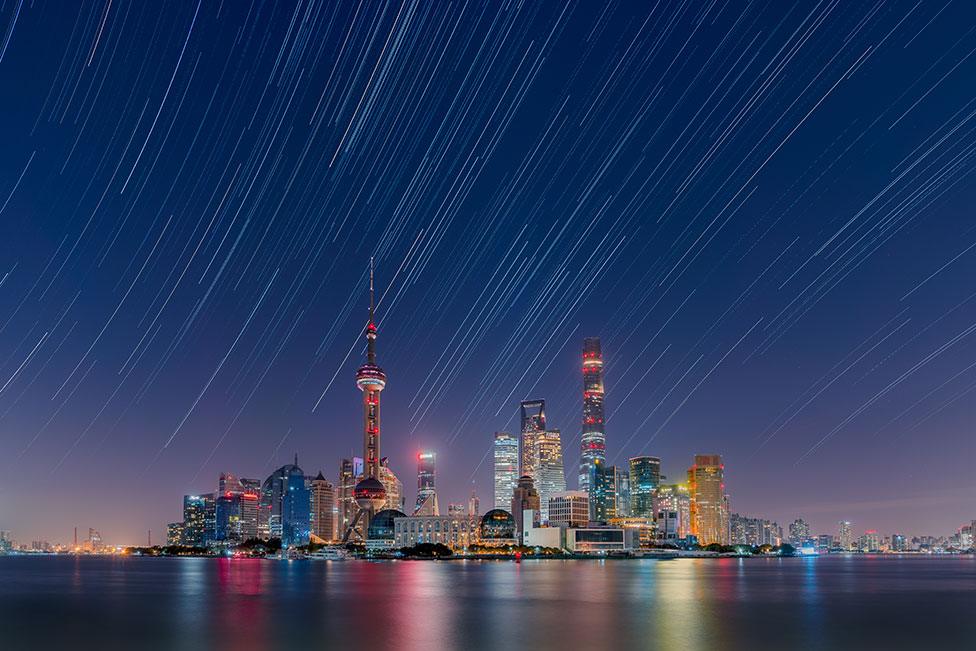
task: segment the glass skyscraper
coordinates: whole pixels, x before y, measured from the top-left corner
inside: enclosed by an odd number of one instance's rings
[[[536,439],[540,433],[546,430],[545,400],[522,401],[520,406],[521,418],[520,474],[535,479],[538,466],[538,448],[536,444]]]
[[[560,434],[560,430],[546,430],[536,433],[534,440],[536,451],[535,456],[538,464],[536,471],[536,485],[540,499],[540,516],[543,523],[549,520],[549,500],[552,495],[566,491],[566,485]]]
[[[309,541],[310,525],[310,511],[311,503],[309,490],[306,485],[305,477],[302,470],[295,464],[284,478],[282,489],[281,512],[281,538],[283,547],[306,545]]]
[[[418,483],[416,503],[414,511],[415,515],[440,516],[436,490],[436,453],[429,451],[423,451],[417,454],[418,474]]]
[[[606,461],[606,446],[604,416],[604,397],[603,360],[600,339],[595,337],[584,338],[582,357],[583,395],[583,410],[579,480],[579,489],[590,493],[590,481],[593,474],[592,468],[595,460]],[[591,493],[591,508],[594,501]]]
[[[688,471],[689,487],[691,495],[692,521],[692,533],[697,536],[700,543],[705,546],[712,543],[729,544],[728,515],[724,490],[724,466],[720,455],[695,455],[694,464]]]
[[[604,459],[597,458],[593,460],[591,474],[590,507],[593,521],[600,522],[607,522],[616,516],[616,491],[617,487],[616,474],[616,467],[607,465]]]
[[[636,517],[650,518],[654,517],[654,497],[656,489],[660,486],[661,475],[660,470],[661,462],[659,458],[650,456],[640,456],[629,459],[630,497],[630,515]]]
[[[507,432],[496,432],[494,436],[493,452],[494,462],[494,509],[501,509],[506,510],[510,508],[512,496],[518,479],[519,457],[519,443],[517,437]]]
[[[214,539],[215,523],[213,519],[215,515],[214,496],[212,493],[201,495],[185,495],[183,501],[183,529],[182,544],[192,546],[203,547]]]

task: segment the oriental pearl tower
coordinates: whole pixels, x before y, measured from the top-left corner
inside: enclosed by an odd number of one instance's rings
[[[386,384],[386,374],[376,363],[375,343],[377,330],[374,320],[374,311],[373,262],[371,257],[370,264],[370,295],[369,318],[365,331],[367,342],[367,361],[356,371],[356,386],[362,391],[364,420],[364,466],[363,477],[354,488],[353,495],[360,509],[342,538],[345,543],[352,535],[364,539],[372,516],[383,507],[386,499],[385,489],[380,479],[380,395]]]

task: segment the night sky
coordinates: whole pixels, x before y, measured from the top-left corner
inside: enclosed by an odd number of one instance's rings
[[[369,257],[375,255],[379,305],[378,359],[390,378],[383,396],[383,454],[414,497],[417,450],[437,451],[440,504],[465,501],[472,484],[490,508],[492,432],[517,429],[518,400],[546,398],[550,425],[562,429],[568,483],[575,486],[581,413],[580,354],[583,336],[601,336],[606,362],[608,457],[618,464],[639,453],[660,456],[669,479],[680,482],[695,453],[722,453],[734,512],[788,522],[801,515],[819,532],[835,533],[838,519],[852,520],[856,531],[947,534],[976,516],[974,420],[976,393],[976,9],[967,2],[536,2],[169,2],[0,0],[0,526],[21,540],[69,541],[72,527],[96,527],[110,544],[140,542],[180,517],[182,494],[214,490],[220,470],[262,479],[297,453],[303,470],[335,478],[340,457],[362,453],[360,395],[353,378],[364,357]]]

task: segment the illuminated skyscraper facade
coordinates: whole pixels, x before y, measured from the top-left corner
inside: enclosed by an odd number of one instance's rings
[[[694,464],[688,471],[689,486],[692,502],[692,531],[702,545],[714,543],[729,544],[729,523],[724,486],[724,466],[720,455],[695,455]]]
[[[258,514],[260,498],[259,481],[239,478],[229,473],[221,473],[218,484],[219,491],[215,499],[215,540],[227,542],[242,542],[258,536]]]
[[[311,533],[322,540],[330,541],[336,539],[335,507],[336,501],[335,487],[323,475],[320,471],[316,477],[310,482],[310,494],[311,506],[310,523]]]
[[[338,505],[338,516],[339,532],[345,532],[352,523],[358,510],[354,495],[354,488],[363,471],[363,462],[361,457],[341,459],[339,471],[339,480],[337,501]]]
[[[589,493],[593,474],[593,462],[598,459],[606,461],[606,445],[604,423],[604,397],[603,360],[600,339],[595,337],[584,338],[582,358],[583,392],[583,411],[579,479],[579,489]],[[591,508],[594,501],[591,493]]]
[[[440,516],[436,490],[436,453],[429,451],[423,451],[417,454],[418,469],[417,474],[417,497],[414,511],[414,515],[435,516]]]
[[[494,509],[508,510],[511,505],[511,498],[518,479],[519,461],[519,442],[517,437],[507,432],[496,432],[494,436],[493,450],[494,464]]]
[[[537,439],[542,432],[546,430],[545,400],[540,400],[522,401],[520,406],[521,418],[520,469],[520,476],[528,476],[535,479],[539,463]]]
[[[660,472],[661,462],[659,458],[648,456],[632,457],[629,461],[630,512],[633,517],[654,518],[654,497],[656,489],[660,486],[661,476]]]
[[[566,491],[566,485],[560,434],[560,430],[544,430],[535,434],[534,441],[536,448],[535,456],[537,463],[535,482],[539,495],[541,505],[540,510],[540,515],[542,523],[548,521],[549,500],[552,495]]]
[[[296,464],[289,471],[284,479],[281,506],[281,526],[282,530],[281,539],[283,547],[290,547],[306,545],[309,541],[311,514],[311,501],[309,489],[307,488],[304,473]]]
[[[380,480],[384,487],[386,492],[386,500],[384,504],[383,509],[397,510],[402,512],[404,507],[403,484],[389,467],[387,457],[381,458],[380,473]]]
[[[616,517],[616,495],[617,483],[616,476],[616,466],[607,465],[605,459],[595,458],[591,466],[590,491],[590,502],[591,520],[598,522],[607,522]]]
[[[653,497],[653,510],[655,522],[655,538],[664,541],[675,541],[687,537],[691,532],[691,497],[687,487],[676,484],[662,485],[657,488]]]
[[[284,465],[273,472],[263,483],[261,490],[258,521],[262,537],[275,538],[282,538],[282,503],[289,477],[293,470],[298,468],[298,459],[296,453],[294,463]]]
[[[185,495],[183,501],[183,536],[181,544],[201,547],[205,546],[214,539],[215,531],[215,523],[212,518],[215,514],[214,493],[200,495]],[[207,519],[209,514],[211,519]]]

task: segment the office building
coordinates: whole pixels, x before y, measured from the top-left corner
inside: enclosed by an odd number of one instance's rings
[[[493,450],[494,468],[494,508],[506,510],[510,507],[511,497],[517,483],[519,463],[519,443],[518,438],[507,432],[496,432],[494,436]]]
[[[417,454],[417,494],[414,515],[439,516],[440,514],[436,490],[436,453],[429,451],[423,451]]]
[[[520,476],[528,476],[535,479],[539,461],[536,440],[540,433],[546,431],[545,400],[540,400],[522,401],[520,405],[521,425],[520,458]]]
[[[293,463],[284,465],[275,470],[262,484],[260,503],[261,512],[258,518],[260,525],[262,537],[283,538],[282,513],[282,503],[290,477],[297,468],[299,472],[297,453]]]
[[[605,523],[616,516],[617,491],[616,467],[606,464],[605,460],[598,458],[592,460],[591,469],[592,476],[589,485],[590,507],[590,520]]]
[[[338,493],[337,497],[339,520],[339,532],[345,532],[352,523],[358,510],[353,493],[356,484],[363,471],[363,462],[361,457],[342,459],[340,463]]]
[[[729,522],[724,482],[724,466],[720,455],[695,455],[694,464],[688,471],[689,486],[692,502],[692,532],[703,546],[714,543],[729,544]]]
[[[215,539],[216,527],[215,519],[216,515],[215,497],[213,493],[199,495],[185,495],[183,499],[183,536],[180,543],[188,546],[205,547]]]
[[[604,424],[604,397],[603,360],[600,339],[595,337],[584,339],[582,355],[583,399],[583,409],[579,480],[579,489],[590,493],[592,505],[591,481],[594,460],[599,460],[605,464],[606,460],[606,448]]]
[[[615,477],[615,518],[625,518],[631,516],[631,500],[630,477],[629,472],[625,469],[615,467],[614,471]]]
[[[854,546],[854,538],[852,526],[852,523],[848,521],[841,521],[839,524],[839,531],[837,539],[838,546],[841,551],[847,552],[852,550]]]
[[[590,511],[588,494],[583,491],[565,491],[555,493],[549,497],[548,521],[551,526],[586,527],[589,521],[589,515]]]
[[[541,511],[540,515],[542,522],[548,521],[548,511],[549,499],[552,495],[566,490],[566,486],[560,432],[559,430],[545,430],[536,433],[534,440],[536,451],[534,457],[537,461],[537,467],[535,481],[541,503]]]
[[[332,483],[328,481],[320,471],[316,477],[310,481],[310,528],[313,535],[322,540],[328,541],[337,540],[335,514],[336,495],[335,488]]]
[[[654,497],[661,480],[661,462],[659,458],[650,456],[640,456],[629,459],[630,515],[634,517],[654,518]]]
[[[655,522],[655,536],[658,540],[675,542],[684,539],[691,534],[691,497],[687,488],[678,484],[659,485],[653,496],[653,510]]]
[[[782,530],[777,523],[761,518],[752,518],[734,513],[729,515],[730,529],[730,544],[737,545],[748,545],[756,547],[764,545],[777,546],[782,543]]]
[[[530,510],[533,512],[534,524],[538,524],[540,509],[540,499],[539,494],[535,487],[533,479],[529,476],[523,475],[519,479],[511,501],[511,513],[514,518],[516,526],[516,530],[519,534],[524,530],[525,526],[531,526],[533,523],[524,523],[524,512]]]
[[[789,525],[789,543],[797,548],[804,546],[811,538],[811,534],[809,524],[805,522],[802,518],[798,518]]]
[[[294,465],[289,471],[282,484],[281,513],[281,535],[282,547],[286,548],[308,544],[310,535],[311,505],[310,491],[307,487],[304,474],[298,466]]]
[[[183,522],[175,522],[167,524],[167,530],[166,545],[173,546],[182,545],[184,536],[184,527]]]
[[[384,456],[381,460],[380,471],[380,480],[383,485],[386,492],[386,500],[383,508],[389,510],[403,511],[405,501],[402,483],[388,466],[388,458]]]

